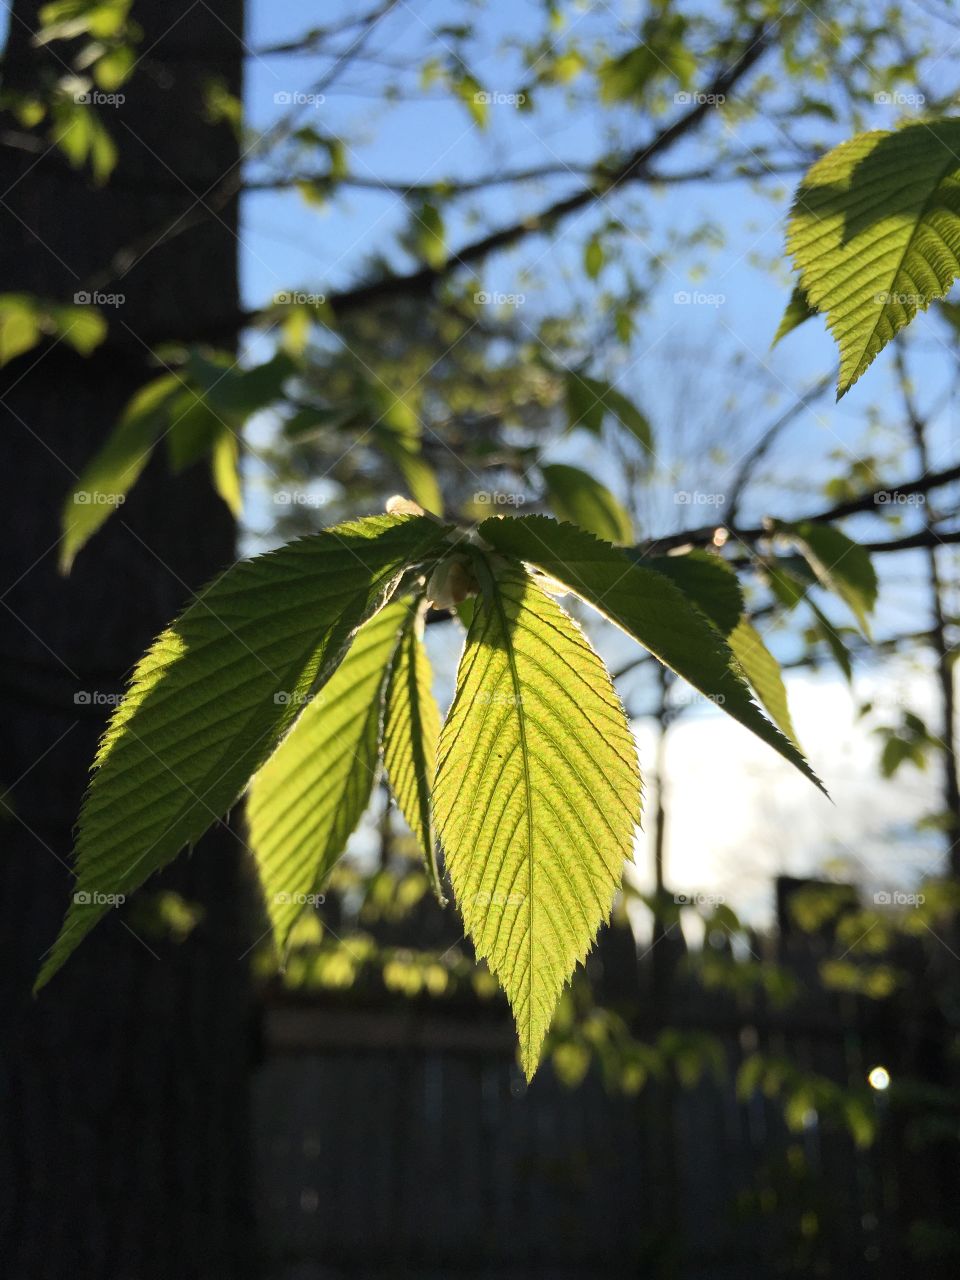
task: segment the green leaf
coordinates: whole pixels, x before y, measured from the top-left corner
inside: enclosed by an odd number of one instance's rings
[[[749,683],[773,721],[790,740],[798,744],[789,709],[786,691],[779,664],[747,617],[743,616],[728,636],[728,642]]]
[[[744,609],[743,595],[734,570],[717,555],[697,549],[682,554],[654,557],[636,558],[636,562],[642,567],[664,574],[675,583],[726,637],[737,626]]]
[[[422,451],[423,427],[415,405],[409,397],[398,396],[379,385],[371,385],[369,389],[371,400],[371,412],[376,415],[373,426],[368,429],[380,451],[394,463],[403,479],[409,495],[423,508],[438,515],[443,514],[443,500],[435,470],[425,458]]]
[[[648,649],[654,655],[802,771],[817,786],[824,789],[800,752],[760,711],[736,671],[733,654],[719,631],[665,576],[632,563],[625,553],[567,524],[561,525],[544,517],[530,516],[487,520],[479,526],[479,534],[498,551],[525,560],[563,584]]]
[[[403,480],[410,497],[425,510],[441,516],[443,512],[443,500],[435,470],[422,455],[420,437],[411,437],[395,430],[386,421],[375,424],[372,434],[381,452],[395,464]]]
[[[173,373],[156,379],[139,390],[128,404],[118,424],[102,447],[84,469],[67,499],[62,512],[63,536],[60,555],[60,568],[63,573],[69,572],[77,553],[107,519],[120,506],[146,465],[158,438],[169,418],[170,404],[183,385]]]
[[[639,44],[616,57],[602,63],[598,71],[601,101],[607,103],[630,100],[642,102],[651,86],[666,78],[676,78],[682,85],[688,85],[698,69],[696,54],[683,43],[690,20],[681,14],[667,12],[668,6],[658,6],[645,20],[640,29],[642,38]],[[677,99],[690,103],[690,94]]]
[[[94,79],[100,88],[108,92],[116,91],[127,79],[136,65],[137,57],[133,47],[122,45],[109,50],[98,59],[93,68]]]
[[[463,70],[460,74],[451,76],[451,85],[454,91],[464,104],[473,120],[481,129],[485,128],[488,120],[488,106],[491,95],[483,91],[480,84],[474,76]]]
[[[237,520],[241,517],[243,504],[240,474],[240,453],[238,437],[229,428],[223,427],[213,444],[211,452],[211,472],[214,488]]]
[[[612,493],[589,473],[579,468],[562,464],[546,464],[540,468],[546,487],[546,499],[556,516],[562,520],[567,520],[611,542],[628,544],[633,538],[632,522],[629,515]]]
[[[418,254],[433,269],[442,269],[447,259],[445,230],[442,217],[437,207],[426,202],[415,215],[414,232],[414,240]]]
[[[285,955],[289,932],[312,894],[318,894],[368,805],[379,767],[378,744],[385,681],[403,622],[412,609],[409,600],[388,605],[360,628],[339,668],[307,704],[289,734],[253,778],[248,795],[247,816],[249,835],[278,952]]]
[[[108,895],[129,894],[225,813],[295,719],[304,702],[333,673],[354,631],[384,604],[408,565],[431,562],[443,549],[447,529],[425,517],[382,516],[336,526],[230,568],[195,599],[175,623],[161,635],[135,669],[129,692],[112,718],[96,755],[95,771],[82,808],[77,841],[77,896],[37,982],[43,986],[112,904]]]
[[[42,29],[37,38],[37,43],[44,44],[56,39],[70,39],[84,32],[101,39],[108,39],[119,35],[124,27],[131,5],[131,0],[54,0],[40,8],[39,13]]]
[[[34,347],[41,340],[43,329],[35,300],[27,295],[3,294],[0,298],[0,367]]]
[[[81,355],[88,356],[99,346],[107,335],[108,325],[101,313],[94,306],[84,305],[53,305],[50,313],[52,326],[67,344],[71,346]]]
[[[653,451],[653,437],[649,420],[631,400],[607,382],[573,370],[565,370],[564,375],[565,397],[569,431],[580,427],[598,435],[608,414],[637,439],[649,453]]]
[[[574,622],[517,564],[500,561],[487,567],[459,670],[455,698],[441,735],[434,805],[446,863],[466,929],[508,996],[518,1029],[523,1070],[532,1078],[560,992],[609,915],[640,817],[640,782],[635,745],[623,710],[604,667]]]
[[[849,606],[866,638],[870,636],[868,615],[874,610],[878,592],[877,577],[868,552],[832,525],[807,521],[793,524],[777,523],[776,529],[793,537],[821,585],[839,596]]]
[[[299,439],[318,434],[328,428],[340,428],[352,422],[356,416],[355,409],[337,410],[307,406],[297,410],[282,423],[283,434],[289,439]]]
[[[601,100],[606,103],[617,102],[631,99],[641,101],[649,83],[663,71],[663,66],[654,50],[645,42],[613,59],[609,59],[600,66],[598,74]]]
[[[769,557],[762,561],[767,583],[777,600],[787,611],[791,611],[798,605],[808,599],[809,588],[817,584],[817,579],[806,560],[798,554],[779,555]]]
[[[616,420],[640,442],[649,453],[653,453],[653,435],[651,426],[647,417],[631,400],[613,387],[607,384],[604,391],[604,399],[606,407]]]
[[[184,367],[185,381],[194,384],[215,413],[239,426],[252,414],[282,398],[285,384],[297,369],[296,361],[285,351],[279,349],[269,360],[248,368],[238,367],[234,354],[220,351],[211,356],[192,350]]]
[[[89,162],[94,180],[97,185],[102,185],[112,172],[117,160],[117,150],[116,145],[101,120],[95,107],[65,99],[53,103],[51,139],[63,152],[72,166],[77,169]]]
[[[223,421],[214,410],[205,395],[191,387],[185,387],[181,384],[182,391],[171,404],[169,413],[170,425],[165,434],[165,442],[171,473],[177,474],[211,454],[215,443],[224,428]]]
[[[584,271],[591,280],[597,279],[601,272],[606,261],[606,257],[602,241],[598,235],[593,235],[587,242],[584,249]]]
[[[830,650],[833,657],[848,683],[852,685],[853,673],[851,657],[842,637],[836,628],[818,606],[808,598],[807,602],[816,619],[815,630],[817,635],[824,640]]]
[[[574,370],[566,370],[565,375],[565,395],[568,420],[568,429],[583,428],[595,434],[600,432],[605,414],[603,396],[606,385]]]
[[[60,338],[82,355],[87,356],[103,341],[107,332],[107,323],[96,308],[88,305],[51,303],[26,294],[0,294],[0,366],[31,349],[46,335]]]
[[[386,696],[383,742],[383,759],[390,786],[405,820],[420,844],[435,893],[440,901],[444,900],[436,856],[436,841],[431,800],[431,790],[436,770],[437,746],[440,729],[440,714],[432,692],[432,671],[422,640],[422,615],[418,609],[412,609],[406,618],[394,659]]]
[[[836,147],[810,169],[797,191],[789,222],[787,244],[811,307],[824,312],[841,356],[838,393],[841,397],[865,371],[884,346],[930,302],[946,294],[960,270],[960,119],[910,124],[898,130],[863,133]]]
[[[771,348],[775,347],[786,335],[817,314],[816,309],[811,306],[802,287],[797,284],[793,291],[771,344]]]

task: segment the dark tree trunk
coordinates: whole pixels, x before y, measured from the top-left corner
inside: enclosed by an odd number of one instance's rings
[[[237,300],[236,202],[220,202],[215,215],[194,222],[202,195],[238,162],[238,142],[228,127],[203,120],[203,85],[214,76],[240,92],[242,0],[136,0],[132,16],[144,27],[143,56],[118,108],[97,107],[120,149],[119,167],[106,187],[94,189],[54,150],[42,156],[0,146],[0,292],[26,291],[65,302],[95,282],[126,297],[110,318],[110,344],[85,361],[61,342],[37,348],[0,371],[0,454],[3,460],[0,789],[9,788],[13,815],[4,820],[0,870],[2,1041],[0,1047],[0,1259],[7,1280],[229,1280],[249,1273],[246,1078],[251,1039],[245,949],[249,941],[240,846],[221,826],[160,883],[203,907],[202,922],[180,943],[143,925],[143,900],[109,916],[35,1002],[29,995],[40,957],[53,941],[70,894],[72,829],[105,711],[74,704],[77,692],[115,694],[138,655],[194,588],[234,557],[234,525],[201,466],[171,481],[163,456],[155,459],[127,502],[81,553],[69,579],[57,575],[59,520],[64,497],[133,391],[157,371],[139,334],[176,331],[181,323],[236,313]],[[15,0],[5,68],[5,84],[34,84],[43,67],[62,74],[57,52],[30,47],[40,0]],[[127,244],[137,247],[123,276],[107,286],[103,270]],[[161,241],[161,228],[183,216],[183,234]]]

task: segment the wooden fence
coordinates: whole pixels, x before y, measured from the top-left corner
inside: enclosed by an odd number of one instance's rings
[[[799,1132],[788,1132],[780,1103],[758,1091],[740,1101],[734,1083],[741,1061],[759,1049],[839,1083],[862,1082],[873,1064],[883,1062],[895,1080],[941,1073],[945,1036],[927,1017],[821,991],[780,1012],[759,996],[728,998],[668,975],[669,1026],[711,1032],[726,1070],[705,1074],[693,1088],[653,1079],[634,1097],[608,1090],[595,1070],[575,1089],[566,1088],[545,1068],[528,1090],[515,1066],[513,1029],[499,1009],[421,1004],[272,1001],[264,1010],[264,1058],[256,1079],[254,1103],[261,1235],[268,1280],[449,1280],[588,1280],[635,1276],[685,1280],[758,1280],[783,1275],[906,1280],[957,1274],[956,1233],[950,1226],[959,1188],[957,1134],[922,1141],[877,1092],[878,1139],[860,1150],[844,1126],[829,1127],[813,1108]],[[649,995],[650,957],[637,970],[633,1007],[637,1034],[653,1038],[661,1024]]]

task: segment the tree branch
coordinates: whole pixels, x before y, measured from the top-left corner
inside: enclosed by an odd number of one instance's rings
[[[539,213],[526,217],[459,248],[440,267],[425,265],[412,272],[387,275],[327,296],[327,304],[336,316],[342,316],[384,300],[402,296],[424,296],[460,269],[478,263],[497,251],[510,248],[532,235],[548,231],[558,222],[597,201],[624,184],[639,181],[652,181],[649,165],[652,160],[666,152],[695,129],[712,109],[717,98],[727,98],[772,44],[776,24],[758,23],[752,28],[737,59],[726,69],[718,72],[695,104],[626,157],[624,161],[572,194],[545,207]],[[176,335],[179,341],[224,340],[259,318],[260,310],[246,310],[224,317],[214,333]],[[144,335],[151,345],[170,338],[170,334]],[[240,187],[235,182],[223,198],[231,198]],[[98,288],[110,282],[101,276],[96,282]],[[220,193],[214,193],[209,202],[215,206]],[[183,218],[177,232],[189,221]]]
[[[960,479],[960,463],[939,471],[926,473],[908,482],[877,488],[813,514],[796,518],[810,523],[829,523],[860,513],[872,511],[877,514],[891,504],[891,494],[901,499],[913,495],[922,494]],[[767,523],[751,527],[738,527],[732,523],[717,523],[656,539],[647,540],[633,549],[640,556],[660,554],[679,547],[721,545],[717,541],[718,532],[723,540],[735,539],[746,544],[751,544],[771,534],[771,525]],[[871,551],[898,550],[936,545],[937,541],[945,543],[960,541],[960,531],[939,533],[926,530],[896,540],[861,544]]]

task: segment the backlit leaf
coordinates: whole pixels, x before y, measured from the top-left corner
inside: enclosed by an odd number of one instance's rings
[[[446,529],[426,517],[382,516],[336,526],[230,568],[194,599],[177,621],[160,636],[135,669],[129,689],[101,741],[79,823],[76,850],[77,892],[60,935],[48,956],[37,985],[44,985],[120,895],[127,895],[201,835],[229,809],[309,699],[332,674],[357,628],[380,608],[410,563],[430,565],[442,547]]]
[[[799,769],[818,786],[822,787],[799,750],[761,713],[735,668],[735,659],[723,636],[666,576],[633,564],[625,553],[572,526],[536,516],[487,520],[478,528],[482,537],[500,552],[527,560],[590,604]]]
[[[455,698],[441,735],[434,803],[447,868],[468,933],[508,996],[518,1028],[522,1065],[528,1078],[533,1076],[559,995],[609,915],[640,817],[640,782],[635,745],[622,708],[605,669],[573,620],[514,562],[490,562],[460,665]]]
[[[913,123],[897,130],[867,132],[848,140],[820,159],[808,172],[797,191],[789,222],[787,243],[810,306],[823,313],[840,350],[839,396],[848,390],[895,334],[935,299],[945,296],[960,270],[960,119]]]
[[[379,767],[378,743],[385,681],[403,623],[412,609],[409,600],[388,605],[361,627],[336,672],[309,700],[292,729],[252,780],[248,797],[247,816],[250,840],[278,950],[283,955],[290,930],[312,895],[318,893],[367,807]]]

